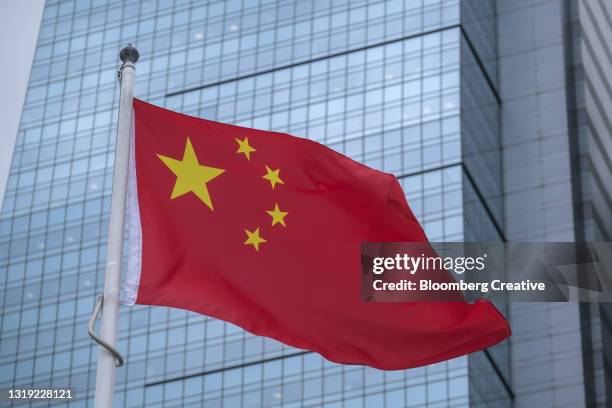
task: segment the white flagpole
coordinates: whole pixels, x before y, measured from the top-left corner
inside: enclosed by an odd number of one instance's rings
[[[123,63],[119,71],[120,81],[120,100],[112,196],[107,251],[107,258],[102,306],[101,332],[101,339],[110,346],[115,347],[117,334],[116,332],[119,307],[120,277],[123,252],[123,240],[125,220],[125,212],[128,178],[130,140],[132,113],[133,89],[135,64],[139,56],[138,51],[131,44],[121,50],[120,57]],[[115,356],[104,347],[100,347],[98,359],[94,408],[111,408],[113,400],[113,391],[115,379]]]

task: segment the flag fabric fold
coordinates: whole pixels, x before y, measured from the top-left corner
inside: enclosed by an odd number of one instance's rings
[[[396,177],[364,166],[318,143],[284,134],[245,128],[191,117],[134,100],[134,122],[128,202],[129,220],[129,244],[128,269],[124,285],[124,302],[181,308],[228,321],[252,333],[273,338],[291,346],[314,351],[333,362],[366,365],[382,369],[403,369],[442,361],[494,345],[511,334],[507,321],[490,302],[418,303],[368,303],[360,301],[361,242],[426,242],[427,238],[407,204]]]

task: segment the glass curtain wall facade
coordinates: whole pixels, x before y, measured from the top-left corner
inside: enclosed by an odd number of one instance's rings
[[[102,289],[119,89],[116,76],[119,49],[131,41],[142,55],[136,67],[135,97],[194,116],[245,126],[287,132],[319,141],[361,162],[398,176],[411,206],[432,241],[503,240],[501,186],[494,6],[492,1],[427,0],[419,1],[198,1],[48,1],[46,5],[21,124],[0,219],[0,266],[2,317],[0,325],[0,387],[73,387],[75,398],[67,406],[92,406],[97,350],[87,335],[86,325],[95,297]],[[251,335],[229,324],[180,310],[138,306],[120,311],[118,348],[127,356],[127,365],[117,371],[115,406],[136,407],[427,407],[510,406],[508,347],[505,343],[484,352],[417,369],[388,372],[357,366],[342,366],[325,361],[320,356]]]

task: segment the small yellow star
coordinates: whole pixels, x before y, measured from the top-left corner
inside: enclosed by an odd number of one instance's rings
[[[247,240],[243,243],[246,245],[253,245],[257,252],[258,250],[259,252],[259,244],[267,242],[264,238],[259,235],[259,228],[257,228],[252,232],[245,229],[244,230],[247,235]]]
[[[274,189],[276,184],[284,184],[283,180],[281,179],[279,175],[280,169],[273,170],[271,169],[266,165],[266,175],[263,176],[263,178],[269,180],[271,183],[272,188]]]
[[[242,141],[236,138],[236,142],[239,144],[239,148],[236,153],[242,153],[246,155],[247,160],[250,160],[250,153],[254,152],[257,150],[256,149],[249,145],[248,139],[246,136]]]
[[[286,225],[284,219],[288,214],[288,212],[286,212],[280,211],[279,207],[277,203],[275,203],[275,206],[274,210],[266,211],[272,218],[272,226],[276,225],[278,223],[286,227]]]
[[[175,174],[176,178],[175,184],[171,195],[171,199],[179,197],[190,192],[192,192],[213,211],[213,204],[207,188],[207,183],[222,174],[226,170],[200,165],[194,149],[189,138],[187,139],[182,160],[179,160],[158,154],[159,159]]]

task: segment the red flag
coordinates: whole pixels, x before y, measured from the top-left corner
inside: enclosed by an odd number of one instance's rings
[[[403,369],[437,362],[486,348],[506,338],[510,333],[507,322],[491,303],[367,303],[360,301],[360,248],[362,241],[426,242],[426,236],[409,208],[396,178],[358,163],[316,142],[279,133],[244,128],[186,116],[134,99],[135,125],[129,207],[130,215],[130,261],[125,286],[126,302],[186,309],[231,322],[254,334],[270,337],[295,347],[314,351],[337,363],[369,365],[381,369]]]

